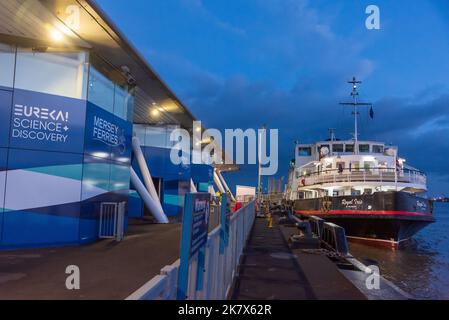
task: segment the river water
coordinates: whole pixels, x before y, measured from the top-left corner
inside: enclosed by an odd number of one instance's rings
[[[402,289],[419,299],[449,299],[449,203],[435,203],[434,212],[436,223],[430,225],[416,234],[411,242],[406,248],[396,251],[392,251],[387,249],[372,247],[360,244],[350,243],[350,251],[352,255],[367,265],[379,265],[382,276],[389,280]]]

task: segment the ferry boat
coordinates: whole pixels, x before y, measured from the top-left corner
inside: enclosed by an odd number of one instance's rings
[[[296,144],[295,157],[290,169],[286,197],[292,202],[295,213],[303,217],[313,215],[343,227],[349,240],[360,241],[371,244],[398,248],[424,227],[434,222],[432,201],[422,196],[427,190],[427,180],[424,172],[407,164],[405,158],[399,156],[398,147],[381,142],[358,139],[358,109],[362,106],[371,106],[370,114],[373,118],[372,104],[358,101],[358,86],[361,82],[354,79],[348,82],[354,86],[351,95],[354,101],[341,104],[354,107],[354,138],[349,140],[340,140],[335,138],[335,131],[330,129],[330,139],[310,144]]]

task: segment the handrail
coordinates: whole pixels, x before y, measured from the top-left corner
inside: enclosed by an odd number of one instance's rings
[[[218,226],[209,233],[206,245],[206,251],[205,255],[206,263],[204,267],[204,285],[201,290],[197,290],[194,281],[189,283],[188,294],[188,300],[222,300],[228,297],[240,260],[242,254],[254,222],[255,216],[255,202],[252,201],[232,215],[229,222],[229,242],[226,247],[222,247],[221,238],[222,235],[220,226]],[[176,299],[177,285],[180,262],[179,258],[174,264],[164,267],[161,272],[128,297],[127,300],[145,300],[160,299],[169,300]],[[193,257],[189,269],[190,277],[196,277],[197,271],[193,266],[197,265],[197,260]]]
[[[427,178],[425,174],[419,170],[405,169],[397,170],[393,168],[369,168],[352,169],[346,168],[342,170],[334,169],[310,173],[300,176],[302,186],[308,186],[316,184],[346,182],[388,182],[411,183],[415,183],[425,185],[427,182]]]

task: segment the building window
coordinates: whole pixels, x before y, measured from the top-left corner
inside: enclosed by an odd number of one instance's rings
[[[113,114],[114,108],[114,83],[94,68],[92,67],[90,68],[89,83],[89,89],[88,100],[92,103],[101,108]]]
[[[370,146],[367,144],[363,144],[359,145],[359,152],[362,153],[369,153],[370,151]]]
[[[310,157],[312,153],[311,147],[299,147],[298,150],[298,156],[301,157]]]
[[[170,136],[173,131],[180,128],[179,126],[171,125],[163,126],[159,126],[139,125],[137,124],[133,126],[134,134],[138,137],[140,142],[142,146],[156,147],[163,148],[170,148],[174,146],[178,142],[170,140]]]
[[[346,145],[345,146],[345,152],[350,153],[354,153],[354,145],[352,144],[348,144]]]
[[[80,99],[86,99],[87,85],[87,67],[86,62],[87,58],[87,54],[83,52],[69,52],[65,53],[57,52],[53,52],[49,49],[45,52],[33,52],[32,50],[19,48],[17,54],[15,81],[15,88]]]
[[[373,145],[373,153],[378,153],[382,154],[384,151],[384,147],[381,145]]]
[[[134,106],[134,95],[133,97],[134,90],[128,87],[124,81],[121,83],[116,83],[97,70],[97,69],[91,65],[89,77],[89,86],[88,101],[120,118],[128,121],[132,121],[133,110]],[[95,65],[99,64],[98,59],[94,58]]]
[[[14,47],[0,43],[0,87],[13,88],[14,74],[15,62],[16,51],[15,47]]]
[[[340,153],[344,152],[344,148],[343,144],[334,144],[333,147],[333,152]]]

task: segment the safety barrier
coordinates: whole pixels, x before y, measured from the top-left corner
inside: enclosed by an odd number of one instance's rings
[[[320,239],[323,234],[323,226],[325,221],[322,219],[318,217],[314,216],[310,216],[309,219],[309,220],[313,234],[315,234]]]
[[[329,247],[334,250],[338,253],[342,255],[348,255],[349,251],[346,237],[344,228],[341,227],[332,223],[325,222],[323,225],[321,240]]]
[[[114,238],[118,241],[123,240],[124,234],[124,220],[126,204],[125,202],[118,203],[108,202],[102,202],[100,208],[99,231],[98,236],[102,239],[110,239]]]
[[[201,290],[196,289],[196,268],[198,261],[193,258],[189,270],[189,283],[187,293],[187,299],[192,300],[224,300],[229,296],[230,290],[247,240],[254,223],[255,215],[255,202],[253,201],[233,214],[229,223],[229,241],[227,246],[223,246],[221,238],[222,234],[220,226],[219,226],[209,233],[206,248],[204,275],[204,284]],[[162,269],[160,274],[156,276],[127,298],[127,300],[174,300],[177,296],[177,288],[180,260],[178,259],[175,263]]]

